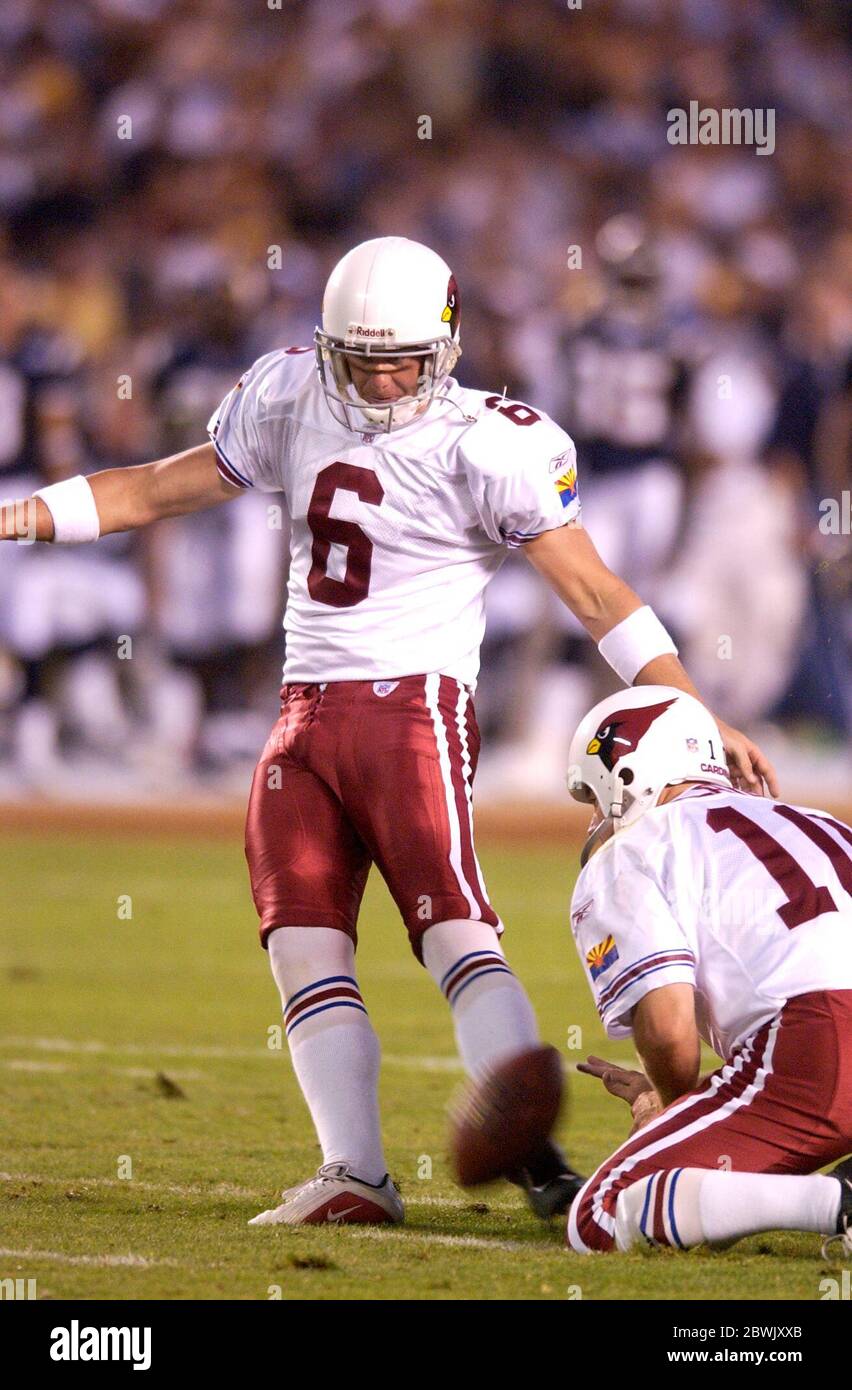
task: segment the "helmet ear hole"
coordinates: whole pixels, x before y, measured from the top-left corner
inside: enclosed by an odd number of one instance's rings
[[[628,786],[632,784],[634,780],[634,774],[632,770],[627,768],[618,774],[624,786]]]

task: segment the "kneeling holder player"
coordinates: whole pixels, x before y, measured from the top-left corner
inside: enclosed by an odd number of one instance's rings
[[[589,1178],[569,1210],[568,1242],[576,1252],[626,1250],[641,1243],[682,1248],[778,1228],[821,1233],[852,1255],[852,1158],[838,1164],[829,1176],[817,1172],[852,1151],[852,829],[828,814],[733,790],[722,758],[720,732],[708,710],[675,688],[646,686],[621,692],[597,705],[583,720],[572,743],[569,785],[574,797],[597,807],[572,902],[572,930],[601,1018],[610,1038],[635,1040],[644,1075],[592,1058],[582,1067],[631,1104],[635,1123],[630,1137]],[[698,1076],[701,1039],[724,1059],[724,1065],[703,1079]]]

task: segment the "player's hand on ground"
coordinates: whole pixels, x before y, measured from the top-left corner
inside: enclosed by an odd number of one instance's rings
[[[735,787],[762,795],[778,797],[779,789],[775,769],[757,745],[735,728],[717,719],[718,726],[722,735],[730,774]]]
[[[641,1095],[654,1089],[652,1084],[642,1072],[628,1069],[591,1054],[584,1063],[578,1063],[577,1071],[594,1076],[602,1080],[605,1087],[611,1094],[623,1100],[632,1107],[636,1099]]]

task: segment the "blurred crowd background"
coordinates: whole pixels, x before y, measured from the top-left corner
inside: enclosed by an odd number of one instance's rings
[[[204,441],[207,417],[247,364],[274,346],[311,343],[329,268],[353,244],[372,235],[402,234],[427,242],[451,263],[462,292],[462,384],[501,391],[549,411],[577,440],[584,520],[604,557],[656,607],[678,638],[687,667],[720,714],[760,735],[795,783],[848,791],[852,628],[850,508],[852,261],[848,6],[822,0],[383,0],[3,0],[0,24],[0,499],[21,496],[48,480],[152,459]],[[246,496],[228,507],[81,550],[0,546],[0,793],[164,791],[180,786],[241,788],[277,710],[287,531],[268,522],[269,498]],[[516,554],[494,583],[478,704],[487,739],[480,784],[484,795],[560,794],[565,744],[581,708],[608,688],[593,647]],[[700,107],[772,109],[776,149],[668,144],[668,110]]]

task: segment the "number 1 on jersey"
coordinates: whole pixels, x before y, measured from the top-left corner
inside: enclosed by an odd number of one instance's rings
[[[827,887],[815,885],[797,860],[761,826],[734,806],[713,808],[707,814],[707,824],[716,834],[728,829],[743,843],[767,870],[785,894],[787,901],[777,911],[788,930],[800,926],[824,913],[837,911],[835,901]],[[829,859],[844,889],[852,894],[852,859],[824,829],[823,819],[805,815],[791,807],[776,804],[774,811],[801,830]],[[852,840],[846,827],[828,817],[824,822],[833,826],[846,838]]]

